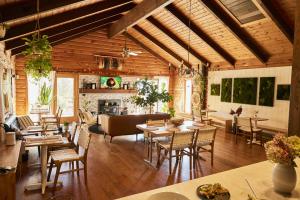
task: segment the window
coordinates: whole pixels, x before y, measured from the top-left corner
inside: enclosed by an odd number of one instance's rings
[[[61,107],[63,111],[62,116],[65,117],[71,117],[75,115],[74,110],[75,112],[74,97],[74,78],[70,77],[58,77],[57,80],[57,105]]]
[[[191,113],[192,107],[191,109],[192,105],[191,107],[192,90],[192,81],[190,80],[186,80],[185,85],[185,113]]]

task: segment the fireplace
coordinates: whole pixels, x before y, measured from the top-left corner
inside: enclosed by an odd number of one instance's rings
[[[98,101],[98,114],[103,114],[118,115],[120,114],[120,110],[121,100],[119,99],[101,99],[99,100]]]

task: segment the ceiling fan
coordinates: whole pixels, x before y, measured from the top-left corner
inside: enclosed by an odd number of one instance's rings
[[[122,48],[122,52],[121,54],[123,58],[129,58],[131,56],[137,56],[143,52],[139,51],[134,51],[130,50],[127,46],[127,40],[126,33],[127,35],[127,30],[125,30],[125,42],[123,50]]]

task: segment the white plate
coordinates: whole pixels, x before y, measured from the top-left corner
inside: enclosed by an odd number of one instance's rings
[[[162,193],[157,193],[150,196],[147,200],[191,200],[189,199],[183,195],[178,193],[170,192],[160,192]]]

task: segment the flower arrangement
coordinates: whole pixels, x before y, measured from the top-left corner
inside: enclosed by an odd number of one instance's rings
[[[296,136],[293,136],[287,137],[283,135],[276,135],[273,140],[266,143],[265,147],[267,159],[275,163],[278,163],[288,165],[295,167],[296,167],[296,163],[294,161],[295,158],[300,157],[300,138]]]

